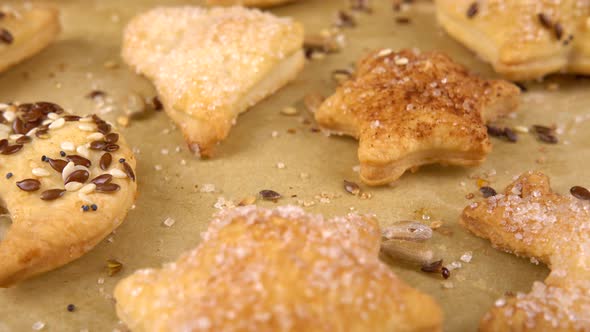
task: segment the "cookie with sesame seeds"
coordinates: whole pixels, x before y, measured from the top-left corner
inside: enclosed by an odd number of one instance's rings
[[[488,239],[497,248],[521,256],[530,257],[533,262],[541,262],[547,264],[551,272],[544,282],[535,282],[529,294],[520,293],[499,299],[494,306],[483,318],[480,323],[480,331],[590,331],[588,312],[590,305],[590,201],[567,195],[561,195],[553,191],[548,177],[537,171],[529,171],[519,177],[503,191],[482,201],[473,203],[464,209],[460,222],[466,228],[477,236]]]
[[[182,131],[190,149],[203,157],[210,157],[216,145],[227,137],[239,114],[273,93],[295,78],[304,65],[303,40],[303,26],[289,18],[280,18],[258,10],[238,7],[204,9],[199,7],[159,7],[139,15],[132,20],[125,29],[122,54],[125,61],[139,73],[145,75],[155,84],[166,112]]]
[[[438,20],[444,29],[452,36],[492,65],[497,72],[512,80],[528,80],[540,78],[551,73],[563,73],[590,74],[590,0],[562,0],[558,1],[544,0],[535,1],[503,0],[476,1],[472,0],[436,0],[436,7]]]
[[[16,64],[38,53],[45,48],[55,40],[60,32],[59,13],[56,9],[19,6],[0,6],[0,73]]]
[[[208,5],[225,6],[230,6],[237,5],[249,7],[267,8],[286,4],[291,3],[298,0],[207,0]]]
[[[417,50],[403,50],[395,53],[391,48],[373,51],[358,62],[355,75],[340,85],[332,96],[325,100],[316,112],[315,117],[321,127],[329,133],[352,136],[359,139],[358,157],[361,165],[360,172],[361,180],[370,185],[384,185],[397,180],[408,170],[414,171],[423,165],[437,163],[449,165],[472,166],[481,164],[492,149],[485,123],[512,112],[518,107],[520,90],[514,84],[500,80],[487,80],[476,76],[441,52],[421,52]]]
[[[429,296],[409,286],[401,280],[378,258],[381,236],[378,224],[374,218],[355,215],[326,219],[322,216],[309,214],[299,207],[283,206],[271,210],[250,205],[220,212],[212,221],[197,248],[184,254],[175,262],[158,269],[140,270],[118,283],[114,293],[119,317],[131,330],[139,332],[158,331],[254,331],[267,332],[308,331],[355,331],[359,332],[420,331],[441,331],[442,313],[437,303]]]
[[[46,102],[17,104],[0,104],[0,173],[6,174],[0,186],[0,200],[13,222],[0,242],[0,287],[9,287],[23,280],[66,264],[85,254],[120,225],[134,202],[137,190],[134,155],[123,137],[115,132],[112,125],[96,116],[80,116],[68,114],[57,104]],[[105,162],[104,156],[110,156],[109,160],[124,160],[121,162]]]

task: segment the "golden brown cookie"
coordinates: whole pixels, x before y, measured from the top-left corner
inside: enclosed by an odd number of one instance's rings
[[[350,135],[360,140],[358,154],[361,166],[360,174],[363,181],[370,185],[381,185],[396,181],[406,170],[415,170],[423,165],[437,163],[452,165],[471,166],[482,163],[491,149],[486,127],[486,122],[514,111],[518,105],[519,89],[514,85],[505,81],[481,79],[440,52],[421,53],[416,50],[403,50],[399,52],[383,49],[371,53],[358,62],[356,75],[338,87],[337,91],[323,103],[315,115],[316,120],[325,129],[337,134]]]
[[[0,287],[6,287],[37,274],[54,269],[74,260],[86,253],[121,224],[135,199],[137,187],[135,180],[135,157],[123,137],[113,131],[110,125],[96,116],[79,117],[65,113],[61,107],[52,103],[41,102],[30,104],[10,105],[0,104],[0,201],[12,218],[12,224],[0,242]]]
[[[441,331],[442,311],[432,298],[407,285],[395,276],[391,270],[378,259],[381,236],[377,222],[371,218],[353,215],[327,220],[322,217],[308,214],[298,207],[284,206],[272,210],[249,206],[221,212],[211,223],[199,246],[161,269],[149,269],[138,271],[118,284],[115,290],[118,315],[132,331],[257,331],[261,332],[302,331],[369,331],[373,332],[406,331]]]
[[[226,6],[239,5],[249,7],[254,7],[265,8],[270,7],[277,6],[298,1],[296,0],[207,0],[207,3],[210,5]]]
[[[532,261],[546,263],[552,271],[545,282],[535,282],[530,293],[499,299],[496,304],[483,318],[480,325],[480,331],[590,331],[590,322],[588,314],[590,307],[590,202],[581,200],[571,196],[563,196],[556,193],[551,189],[548,177],[541,173],[532,171],[524,174],[506,188],[504,192],[472,204],[463,211],[461,224],[476,235],[490,240],[494,246],[520,256],[530,257]]]
[[[174,8],[156,8],[138,16],[131,21],[125,31],[123,45],[123,57],[127,63],[154,82],[168,115],[177,123],[192,151],[203,156],[210,156],[215,145],[226,138],[238,115],[274,92],[296,77],[304,63],[302,26],[288,18],[280,18],[257,10],[238,7],[204,9],[197,7],[178,7]]]
[[[561,72],[585,74],[590,74],[590,0],[562,0],[558,1],[546,0],[529,1],[515,0],[488,0],[484,1],[464,0],[436,0],[437,14],[439,22],[448,33],[493,65],[495,70],[510,79],[519,80],[537,79],[551,73]]]
[[[0,72],[38,53],[55,40],[60,31],[59,14],[57,10],[48,8],[41,8],[20,6],[16,7],[0,5]]]

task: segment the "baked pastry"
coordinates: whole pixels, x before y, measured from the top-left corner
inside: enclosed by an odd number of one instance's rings
[[[539,78],[551,73],[561,72],[585,74],[590,74],[590,1],[568,0],[555,1],[547,0],[532,1],[510,0],[490,0],[484,1],[462,0],[436,0],[437,17],[443,28],[453,37],[474,51],[485,60],[491,63],[497,72],[512,80],[526,80]]]
[[[378,259],[381,236],[377,222],[371,218],[352,215],[328,220],[320,216],[309,215],[298,207],[286,206],[271,210],[249,206],[222,211],[211,223],[200,244],[196,249],[181,256],[179,260],[158,270],[152,269],[140,270],[120,282],[115,289],[117,312],[122,321],[133,331],[319,331],[441,331],[441,309],[432,298],[407,285],[395,276],[391,270]]]
[[[0,104],[0,172],[1,176],[0,199],[10,214],[12,224],[0,243],[0,287],[6,287],[37,274],[54,269],[76,259],[87,252],[122,223],[136,196],[135,159],[131,150],[123,138],[112,130],[110,125],[95,115],[84,117],[67,114],[56,104],[41,102],[30,104],[10,105]]]
[[[179,7],[175,8],[156,8],[133,19],[125,30],[123,45],[123,57],[127,63],[154,82],[167,113],[181,129],[192,151],[206,157],[210,156],[215,145],[227,136],[238,115],[295,78],[304,65],[303,42],[303,27],[289,18],[279,18],[257,10],[238,7],[203,9],[196,7]]]
[[[57,10],[49,8],[39,8],[33,7],[28,9],[22,6],[16,7],[0,6],[0,72],[4,71],[10,67],[38,53],[55,40],[60,31],[59,14]]]
[[[548,177],[541,173],[532,171],[524,174],[506,188],[503,193],[492,196],[481,202],[473,203],[464,210],[461,219],[461,224],[476,235],[490,240],[494,246],[520,256],[531,257],[532,261],[545,263],[550,267],[551,273],[544,282],[535,282],[530,293],[503,298],[496,302],[496,306],[485,315],[480,324],[480,331],[590,331],[588,312],[590,305],[590,203],[570,196],[563,196],[556,193],[551,189]]]
[[[297,0],[207,0],[207,3],[210,5],[226,6],[239,5],[249,7],[256,7],[263,8],[276,6],[294,2]]]
[[[362,180],[369,185],[382,185],[397,180],[406,170],[415,170],[422,165],[435,163],[468,166],[481,164],[491,149],[485,123],[515,110],[518,106],[519,88],[505,81],[480,79],[442,53],[436,52],[421,53],[415,50],[403,50],[399,52],[383,49],[371,53],[358,62],[356,75],[338,87],[336,93],[324,101],[315,114],[315,118],[323,129],[339,134],[350,135],[360,140],[358,154],[361,166],[360,173]]]

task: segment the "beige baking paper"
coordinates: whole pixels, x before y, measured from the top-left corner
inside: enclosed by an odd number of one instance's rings
[[[30,331],[35,322],[44,322],[44,331],[110,331],[124,328],[118,324],[111,295],[117,281],[139,268],[154,267],[175,259],[182,252],[196,246],[220,198],[238,201],[263,189],[272,189],[284,195],[278,204],[296,204],[300,199],[311,205],[307,210],[328,215],[342,215],[354,208],[358,211],[375,213],[383,225],[428,214],[431,221],[444,221],[442,232],[436,232],[431,244],[448,265],[469,250],[473,253],[472,261],[453,271],[446,284],[439,276],[419,272],[419,267],[394,263],[391,268],[410,284],[434,296],[445,310],[445,331],[474,331],[482,315],[506,291],[528,291],[533,281],[545,279],[547,268],[493,249],[488,242],[474,237],[459,227],[457,221],[462,209],[471,202],[464,197],[472,191],[478,196],[475,176],[491,173],[491,186],[501,190],[514,176],[526,170],[539,169],[549,174],[556,189],[565,195],[573,184],[590,186],[590,80],[555,78],[530,85],[516,118],[503,121],[508,125],[556,124],[563,132],[557,145],[540,144],[532,135],[523,134],[516,145],[494,139],[494,151],[481,167],[468,169],[452,167],[430,166],[406,175],[392,187],[373,188],[361,187],[373,197],[363,200],[344,192],[342,184],[343,179],[360,182],[353,168],[357,163],[357,143],[354,139],[327,136],[310,130],[315,124],[302,124],[302,118],[309,118],[303,107],[302,98],[310,92],[331,93],[335,88],[330,72],[347,67],[368,49],[379,47],[435,49],[445,51],[455,59],[485,76],[494,77],[492,70],[469,51],[443,33],[436,23],[432,4],[420,2],[402,13],[394,13],[390,0],[374,1],[374,14],[358,14],[357,27],[344,30],[347,45],[342,52],[309,63],[296,81],[241,116],[228,139],[219,146],[217,158],[205,161],[197,160],[187,151],[179,131],[175,130],[164,113],[148,112],[144,118],[132,121],[122,132],[137,150],[140,197],[123,226],[84,257],[59,269],[25,282],[12,289],[0,290],[0,331]],[[128,69],[119,57],[122,28],[133,15],[156,5],[199,4],[203,1],[107,0],[64,0],[51,3],[62,11],[63,32],[58,41],[33,58],[0,75],[0,101],[53,101],[78,114],[110,109],[84,97],[92,90],[104,90],[112,100],[112,111],[101,116],[114,122],[121,114],[128,93],[137,93],[149,98],[156,95],[151,84]],[[333,22],[338,10],[348,8],[347,0],[309,0],[273,10],[277,15],[292,16],[304,23],[308,33],[318,33]],[[107,259],[116,259],[124,264],[123,270],[112,278],[106,274]],[[279,113],[283,108],[295,105],[299,111],[299,116],[286,116]],[[397,24],[395,18],[401,16],[411,18],[411,24]],[[216,186],[213,193],[200,192],[207,183]],[[162,225],[168,217],[176,221],[170,228]],[[67,304],[75,304],[76,312],[66,311]],[[257,201],[259,205],[273,207],[274,203]]]

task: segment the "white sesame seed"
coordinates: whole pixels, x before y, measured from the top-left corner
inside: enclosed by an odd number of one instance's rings
[[[90,183],[85,185],[79,190],[79,191],[84,194],[88,194],[94,192],[96,188],[96,184],[92,183]]]
[[[167,155],[169,154],[169,150],[167,149],[161,149],[161,154],[163,155]]]
[[[65,122],[65,120],[64,118],[60,118],[56,120],[49,125],[49,129],[58,129],[64,126]]]
[[[48,125],[52,123],[54,121],[50,119],[46,119],[40,124],[44,125]]]
[[[73,181],[73,182],[66,183],[64,187],[66,191],[72,192],[77,191],[83,187],[83,185],[82,183]]]
[[[525,126],[519,125],[518,125],[513,128],[515,132],[522,133],[524,134],[529,133],[529,128]]]
[[[100,140],[104,138],[104,136],[103,134],[99,132],[95,132],[87,136],[86,138],[89,140],[95,141],[96,140]]]
[[[271,134],[272,137],[275,138],[279,136],[279,135],[278,131],[273,131]]]
[[[39,321],[35,322],[32,326],[32,329],[36,331],[42,330],[45,326],[45,323],[41,321]]]
[[[176,221],[173,219],[169,217],[168,217],[163,221],[163,225],[167,227],[170,227],[174,225]]]
[[[409,62],[408,58],[404,57],[399,57],[401,58],[396,58],[395,60],[395,64],[398,65],[407,65]]]
[[[370,125],[372,129],[375,129],[380,127],[380,122],[379,120],[376,120],[372,121]]]
[[[93,132],[96,131],[96,126],[91,124],[89,124],[83,123],[85,124],[80,124],[78,127],[80,130],[85,131]]]
[[[57,113],[53,112],[49,113],[48,112],[47,117],[52,120],[56,120],[60,117],[59,116]]]
[[[63,167],[62,174],[62,178],[65,180],[66,177],[73,172],[75,167],[75,163],[73,162],[68,162],[64,168]]]
[[[50,175],[50,172],[43,168],[34,168],[32,169],[32,173],[34,176],[41,177],[45,177]]]
[[[39,127],[36,127],[30,130],[30,131],[26,133],[26,137],[27,136],[31,137],[32,136],[37,132],[38,128]]]
[[[494,304],[497,307],[501,307],[505,305],[506,303],[506,299],[502,298],[501,298],[497,300],[496,300]]]
[[[183,158],[180,162],[181,165],[184,166],[187,164],[186,160],[184,159]]]
[[[71,142],[62,142],[60,145],[61,149],[64,151],[72,152],[75,151],[75,147],[73,143]]]
[[[109,174],[116,178],[125,178],[127,177],[126,173],[119,169],[115,168],[109,171]]]
[[[383,57],[389,55],[393,53],[393,50],[391,49],[384,49],[380,51],[379,50],[378,57]]]
[[[11,122],[15,120],[16,118],[16,113],[12,111],[5,111],[3,114],[4,119],[9,122]]]
[[[76,148],[76,152],[80,155],[86,158],[88,158],[90,155],[90,151],[86,145],[81,145]]]
[[[10,135],[9,138],[12,140],[16,140],[22,137],[24,135],[20,134],[12,134],[14,135]]]
[[[287,166],[282,162],[278,162],[276,165],[277,168],[279,169],[283,169]]]
[[[70,174],[76,171],[81,170],[85,171],[90,173],[88,169],[84,166],[80,165],[75,165],[74,162],[69,162],[64,168],[62,171],[62,180],[64,180],[65,181]]]
[[[290,116],[299,114],[298,113],[298,111],[295,107],[291,106],[287,106],[289,107],[286,107],[281,110],[281,114]]]
[[[154,169],[157,171],[161,171],[163,168],[161,165],[157,164],[155,166],[154,164]]]

